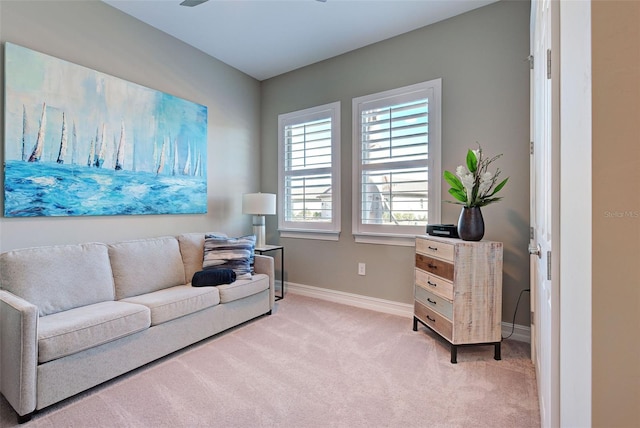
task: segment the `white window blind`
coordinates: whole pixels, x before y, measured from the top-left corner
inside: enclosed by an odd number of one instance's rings
[[[354,232],[357,240],[366,235],[391,236],[413,236],[424,232],[426,224],[439,219],[439,167],[440,79],[412,86],[354,99],[353,105],[354,113],[354,194],[357,205],[354,201]]]
[[[334,239],[329,235],[339,233],[339,161],[339,102],[279,116],[280,148],[280,188],[282,207],[279,224],[282,236],[292,236],[291,233],[302,233],[309,237],[311,233],[322,233],[322,239]]]
[[[285,221],[305,221],[324,222],[331,221],[331,140],[331,118],[325,118],[320,120],[285,126],[285,188]]]

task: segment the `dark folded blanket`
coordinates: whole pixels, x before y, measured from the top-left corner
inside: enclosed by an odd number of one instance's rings
[[[210,269],[196,272],[193,277],[191,282],[193,287],[214,286],[233,283],[236,279],[236,273],[231,269],[224,269]]]

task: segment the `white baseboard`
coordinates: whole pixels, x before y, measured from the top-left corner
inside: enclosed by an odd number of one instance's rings
[[[296,294],[348,305],[401,316],[409,318],[413,318],[413,305],[402,303],[376,298],[360,295],[306,285],[286,282],[286,291]]]
[[[345,292],[289,282],[286,282],[286,292],[357,307],[400,316],[408,318],[413,318],[413,305]],[[509,339],[530,343],[530,326],[515,325],[513,333]],[[512,327],[511,323],[502,322],[502,336],[505,337],[511,334]]]
[[[531,343],[531,330],[529,326],[520,325],[516,324],[513,328],[513,333],[511,336],[512,330],[512,324],[508,322],[502,322],[502,337],[507,338],[505,337],[510,336],[508,339],[522,342]]]

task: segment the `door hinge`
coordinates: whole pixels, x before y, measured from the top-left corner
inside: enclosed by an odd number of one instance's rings
[[[530,323],[531,325],[535,325],[534,319],[535,320],[534,312],[532,311],[530,311],[530,321],[531,319]]]
[[[534,153],[534,143],[532,140],[530,143],[530,154],[533,155]]]
[[[530,227],[530,240],[533,240],[534,236],[534,227]]]
[[[551,79],[551,50],[549,49],[547,49],[547,79]]]
[[[528,59],[530,68],[532,71],[534,68],[534,57],[533,55],[529,55],[527,59]]]
[[[551,280],[552,279],[551,270],[552,265],[551,260],[551,251],[547,251],[547,280]]]

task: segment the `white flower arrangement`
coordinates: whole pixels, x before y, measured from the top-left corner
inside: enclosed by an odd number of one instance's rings
[[[446,170],[444,173],[444,177],[447,183],[451,185],[449,192],[457,201],[447,201],[469,207],[481,207],[500,200],[501,198],[493,196],[502,189],[506,184],[509,178],[506,178],[496,185],[499,176],[501,171],[497,168],[495,174],[488,170],[488,166],[503,155],[501,154],[487,160],[483,156],[482,148],[480,147],[476,150],[468,150],[466,158],[466,165],[461,165],[456,168],[456,175]]]

